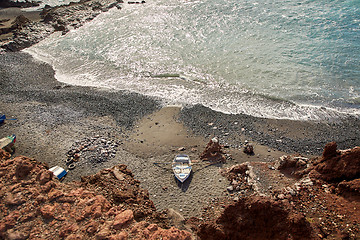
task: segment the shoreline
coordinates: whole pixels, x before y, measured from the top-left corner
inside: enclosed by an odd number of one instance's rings
[[[27,11],[23,12],[19,9],[10,8],[4,9],[0,9],[0,13],[10,11],[9,16],[13,18],[21,13],[29,15],[29,21],[21,24],[10,32],[12,33],[0,35],[0,47],[0,51],[19,51],[33,45],[46,38],[51,34],[57,32],[64,35],[69,31],[80,27],[86,23],[91,21],[103,12],[106,12],[111,9],[116,9],[121,10],[124,4],[139,3],[141,2],[125,2],[117,0],[102,0],[98,1],[92,0],[83,0],[79,2],[72,2],[68,4],[51,7],[47,6],[39,10]],[[278,117],[282,120],[289,119],[293,119],[296,121],[324,121],[347,121],[348,116],[351,120],[352,117],[360,119],[358,115],[354,116],[356,108],[346,107],[338,109],[334,106],[325,106],[309,105],[300,103],[298,104],[287,100],[279,99],[259,94],[259,97],[270,101],[283,101],[285,104],[296,105],[299,109],[304,108],[307,110],[292,111],[288,109],[287,114],[279,116],[267,113],[266,109],[250,112],[239,110],[243,113],[229,115],[244,115],[257,116],[254,118],[263,118],[270,119]],[[9,34],[14,36],[6,42],[1,37],[7,37]],[[213,105],[203,104],[213,108]],[[326,110],[325,115],[321,112]],[[250,101],[249,105],[252,106],[252,102]],[[312,114],[313,112],[314,116],[308,116]],[[310,152],[314,152],[312,149]],[[259,99],[258,101],[263,102]]]
[[[60,237],[66,230],[71,239],[77,231],[79,239],[84,237],[85,231],[95,238],[117,233],[107,225],[114,219],[112,209],[102,217],[95,208],[94,221],[86,217],[90,202],[97,203],[92,200],[86,202],[86,209],[74,211],[84,216],[82,223],[71,214],[49,222],[43,215],[43,210],[66,207],[60,215],[72,208],[83,204],[85,200],[68,200],[68,192],[64,191],[65,200],[57,193],[75,186],[89,186],[100,199],[115,200],[117,209],[142,209],[133,212],[135,216],[146,212],[151,207],[155,223],[165,228],[172,226],[190,232],[195,239],[250,238],[271,239],[275,236],[314,239],[356,239],[360,232],[359,217],[359,153],[360,139],[360,119],[352,116],[324,121],[304,121],[262,118],[241,114],[225,114],[201,105],[167,106],[163,100],[128,91],[117,91],[101,88],[70,85],[57,81],[53,67],[24,52],[7,52],[0,50],[0,113],[17,120],[0,125],[0,138],[16,133],[15,154],[3,164],[17,168],[10,171],[3,168],[2,175],[4,188],[2,208],[10,210],[4,210],[1,235],[16,237],[32,232],[43,222],[44,236],[57,236],[60,229]],[[188,154],[193,163],[191,175],[183,185],[176,181],[171,169],[171,160],[179,153]],[[199,158],[212,137],[219,139],[225,153],[221,155],[225,162],[212,164]],[[56,165],[65,168],[69,172],[62,182],[42,183],[50,173],[44,169]],[[33,167],[40,164],[46,174],[40,174],[36,170],[32,172],[33,180],[19,178],[18,170],[26,170],[30,163]],[[137,218],[131,230],[122,228],[118,236],[125,237],[127,232],[139,231],[138,225],[146,226]],[[249,143],[254,147],[254,154],[248,155],[243,152],[244,146]],[[87,224],[83,230],[70,227],[71,220],[77,226]],[[14,43],[21,47],[33,44],[30,36],[30,42]],[[69,170],[68,159],[75,162],[75,169]],[[26,200],[29,195],[36,196],[41,192],[34,202]],[[28,207],[27,203],[36,204],[37,212]],[[27,228],[31,222],[36,222],[36,227]],[[96,227],[88,231],[89,222]],[[82,25],[84,18],[75,24]],[[16,222],[15,227],[6,224]],[[16,219],[19,210],[22,216]],[[109,3],[113,0],[99,0]],[[84,5],[91,1],[83,0]],[[354,148],[347,151],[337,149],[343,149]]]
[[[180,212],[186,217],[201,215],[201,208],[213,199],[221,198],[229,194],[226,190],[227,180],[219,174],[219,169],[246,162],[261,162],[265,164],[273,164],[276,159],[285,154],[297,153],[307,156],[317,155],[321,153],[325,144],[331,141],[337,141],[340,149],[351,148],[359,144],[360,121],[351,118],[337,123],[265,119],[242,115],[231,115],[217,112],[200,105],[177,107],[164,107],[159,100],[137,94],[124,91],[113,92],[107,90],[89,87],[70,86],[59,82],[54,78],[54,71],[51,66],[33,59],[31,55],[21,52],[0,54],[1,94],[0,110],[8,117],[17,117],[17,121],[9,121],[1,126],[2,137],[12,134],[17,134],[16,151],[15,156],[24,155],[34,158],[51,166],[58,165],[66,169],[67,152],[79,142],[97,136],[113,142],[117,144],[115,156],[106,161],[94,164],[85,161],[78,167],[70,171],[64,181],[79,181],[82,176],[94,174],[100,170],[119,164],[126,164],[145,189],[149,191],[151,199],[160,211],[170,207]],[[156,162],[164,163],[171,162],[176,153],[188,153],[192,159],[198,160],[207,143],[213,137],[217,137],[225,147],[226,152],[233,156],[225,164],[206,167],[199,166],[187,186],[178,186],[173,177],[171,170],[155,166]],[[244,154],[242,150],[247,140],[253,144],[255,154],[251,156]],[[186,148],[181,152],[179,148]]]

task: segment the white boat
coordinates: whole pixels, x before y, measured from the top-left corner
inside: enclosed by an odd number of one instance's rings
[[[172,168],[175,176],[182,184],[190,175],[192,170],[191,164],[191,161],[188,155],[182,154],[180,154],[175,157],[172,164]]]
[[[58,166],[55,166],[49,169],[59,180],[63,178],[67,173],[67,171],[62,168]]]

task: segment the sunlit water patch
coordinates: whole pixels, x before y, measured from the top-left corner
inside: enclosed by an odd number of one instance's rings
[[[358,1],[292,1],[268,0],[258,1],[212,0],[202,1],[154,0],[141,5],[124,4],[122,10],[114,8],[82,27],[71,31],[65,36],[55,35],[26,50],[36,57],[53,65],[56,71],[56,76],[59,81],[71,84],[104,87],[114,89],[123,89],[161,98],[167,103],[176,104],[201,104],[226,113],[242,113],[268,118],[311,119],[324,119],[341,116],[345,113],[359,114],[360,67],[359,63],[360,51],[360,14]]]

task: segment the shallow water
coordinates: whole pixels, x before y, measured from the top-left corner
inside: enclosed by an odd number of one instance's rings
[[[53,65],[58,80],[66,83],[128,90],[162,98],[168,104],[194,104],[199,103],[227,113],[242,113],[269,118],[310,119],[324,119],[341,116],[345,113],[360,114],[360,102],[360,5],[360,1],[332,1],[318,0],[296,1],[264,0],[260,1],[210,0],[204,1],[154,0],[142,5],[123,4],[123,10],[114,9],[102,14],[90,23],[63,36],[55,35],[26,50],[35,56]]]

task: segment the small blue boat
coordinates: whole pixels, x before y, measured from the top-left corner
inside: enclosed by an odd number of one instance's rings
[[[6,118],[6,116],[2,114],[0,114],[0,124],[4,123],[4,122]]]
[[[59,180],[63,178],[67,173],[67,171],[62,168],[58,166],[56,166],[49,169],[52,173],[53,171],[54,176],[56,176]]]
[[[3,124],[5,120],[17,120],[16,118],[8,119],[6,117],[6,115],[2,114],[0,114],[0,124]]]

